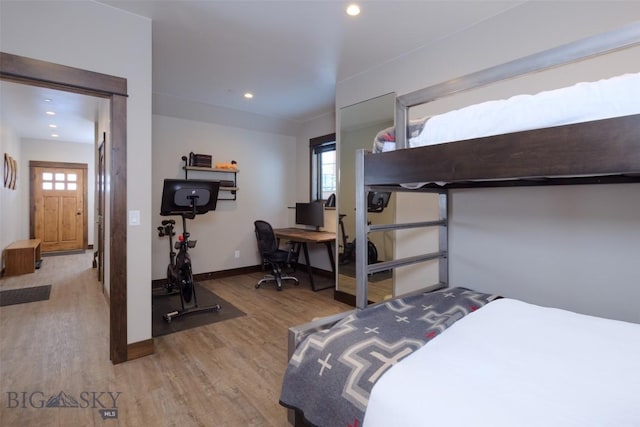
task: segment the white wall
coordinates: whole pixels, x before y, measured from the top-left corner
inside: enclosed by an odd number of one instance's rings
[[[137,342],[151,338],[151,251],[152,214],[151,205],[151,163],[145,159],[151,159],[151,21],[101,4],[87,1],[63,1],[54,2],[32,1],[2,2],[0,18],[0,51],[125,78],[128,86],[127,115],[127,206],[129,210],[140,210],[141,226],[129,226],[127,230],[127,300],[128,343]]]
[[[14,241],[28,238],[28,232],[26,236],[21,234],[22,226],[24,219],[24,215],[18,207],[20,206],[20,194],[23,188],[28,190],[28,185],[21,179],[18,180],[14,190],[4,187],[4,163],[3,164],[3,184],[0,188],[0,249],[3,249]],[[14,130],[6,123],[2,122],[2,118],[0,116],[0,151],[3,157],[2,162],[6,153],[19,163],[21,160],[20,141]],[[0,268],[4,264],[1,261]]]
[[[225,126],[219,124],[155,115],[153,119],[152,194],[153,218],[153,279],[165,278],[169,254],[168,239],[158,237],[155,231],[165,217],[159,216],[163,182],[165,178],[184,179],[182,156],[190,152],[213,155],[213,163],[235,160],[238,164],[238,189],[236,201],[219,200],[216,211],[201,215],[187,223],[187,229],[198,242],[191,254],[194,273],[213,272],[260,264],[253,222],[259,219],[269,221],[275,228],[288,226],[288,207],[295,202],[297,183],[294,172],[296,163],[296,137]],[[233,179],[226,174],[189,171],[188,179]],[[176,232],[181,233],[181,218],[174,217],[177,224]],[[240,251],[240,258],[234,258],[235,250]],[[221,192],[220,197],[230,196]]]
[[[323,115],[302,124],[297,134],[296,141],[295,178],[296,183],[295,198],[289,201],[289,206],[295,206],[295,202],[306,202],[310,200],[310,159],[309,140],[313,138],[330,134],[336,132],[336,118],[334,113]],[[309,245],[309,257],[313,266],[331,272],[331,268],[325,245]],[[332,209],[325,211],[325,229],[332,231],[336,229],[337,225],[337,217]],[[289,226],[294,226],[295,211],[292,208],[289,213]],[[303,262],[304,257],[302,254],[300,262]]]
[[[544,305],[551,305],[600,316],[640,322],[640,298],[638,262],[640,258],[640,184],[619,184],[546,187],[487,189],[480,191],[459,190],[452,194],[453,214],[450,234],[452,277],[452,283]]]
[[[310,156],[309,143],[310,139],[330,134],[336,132],[336,124],[335,113],[321,115],[315,119],[303,123],[296,137],[297,141],[296,163],[295,168],[296,178],[297,184],[295,197],[294,201],[305,202],[310,201]]]
[[[394,92],[400,95],[476,71],[506,62],[632,23],[640,18],[640,2],[580,1],[545,1],[541,2],[527,2],[467,30],[417,50],[369,71],[338,82],[336,93],[336,107],[341,108],[385,93]],[[576,81],[577,70],[572,67],[570,72],[558,71],[552,79],[541,77],[541,88],[546,89]],[[604,60],[600,72],[606,72],[615,64]],[[580,78],[593,74],[593,67],[589,67],[588,72],[579,74]],[[460,106],[452,96],[450,107]],[[531,89],[528,85],[519,85],[521,90]],[[634,64],[632,55],[627,63],[630,67]]]
[[[609,317],[640,322],[640,289],[637,285],[638,272],[633,267],[640,258],[640,239],[637,233],[640,228],[640,185],[628,184],[615,186],[476,190],[454,193],[452,209],[450,280],[453,285],[463,285],[543,304]],[[405,93],[494,65],[628,24],[640,19],[640,2],[528,2],[439,43],[416,51],[384,66],[339,83],[336,94],[337,108],[364,100],[383,92]],[[456,108],[488,97],[556,87],[586,79],[596,79],[640,68],[638,49],[519,80],[466,95],[443,100],[436,109]],[[509,214],[508,220],[498,210]]]
[[[84,144],[69,142],[29,139],[23,138],[20,144],[21,152],[20,179],[24,184],[20,193],[20,210],[22,214],[22,224],[20,228],[21,235],[29,239],[29,162],[33,160],[38,161],[73,163],[83,163],[87,165],[87,180],[85,184],[87,189],[87,217],[88,231],[87,241],[89,245],[94,245],[94,211],[95,179],[94,148],[93,144]]]

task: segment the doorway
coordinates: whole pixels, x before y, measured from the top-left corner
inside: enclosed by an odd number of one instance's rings
[[[88,215],[87,202],[87,164],[30,161],[30,238],[40,239],[42,253],[85,250],[87,246],[87,219]]]
[[[117,364],[127,360],[127,290],[126,201],[127,197],[126,176],[126,123],[127,80],[122,78],[0,52],[0,78],[9,81],[61,90],[104,98],[110,100],[110,147],[104,152],[109,166],[105,173],[105,178],[110,184],[108,219],[109,233],[105,243],[109,248],[109,261],[108,270],[110,319],[109,323],[110,347],[110,356],[112,363]]]

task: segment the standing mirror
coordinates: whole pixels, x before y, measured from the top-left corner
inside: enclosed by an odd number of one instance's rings
[[[338,255],[336,262],[337,274],[336,299],[352,304],[355,302],[355,152],[360,149],[372,150],[376,134],[386,128],[394,126],[395,94],[391,93],[340,109],[338,118],[339,130],[337,137],[338,167],[338,177],[337,208],[338,220],[337,239]],[[368,258],[370,263],[379,262],[393,259],[394,245],[394,231],[371,233],[368,245]],[[395,218],[395,195],[381,194],[370,194],[372,205],[368,215],[368,221],[372,224],[393,223]],[[393,296],[393,271],[384,271],[368,276],[368,296],[371,301],[377,302]]]

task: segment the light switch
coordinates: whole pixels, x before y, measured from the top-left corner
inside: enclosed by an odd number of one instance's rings
[[[133,210],[129,211],[129,225],[134,226],[139,226],[140,224],[140,211],[136,210]]]

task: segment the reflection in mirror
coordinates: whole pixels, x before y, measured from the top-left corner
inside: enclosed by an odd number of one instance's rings
[[[338,216],[337,245],[338,249],[336,298],[353,304],[355,299],[355,152],[360,149],[372,150],[376,134],[386,128],[394,126],[395,94],[391,93],[342,108],[338,116],[339,132],[337,136],[338,158],[338,189],[337,202]],[[369,206],[368,221],[372,224],[393,223],[395,218],[395,196],[387,193],[370,193],[368,198]],[[368,245],[368,254],[369,264],[393,259],[394,245],[394,231],[371,233]],[[378,302],[393,295],[393,271],[384,271],[368,276],[368,296],[371,301]]]

